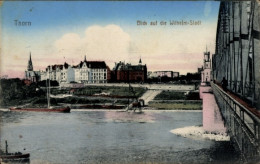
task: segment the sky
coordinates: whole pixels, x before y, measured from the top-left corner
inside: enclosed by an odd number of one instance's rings
[[[196,72],[198,67],[203,64],[203,52],[207,49],[213,54],[215,50],[215,41],[219,2],[213,1],[72,1],[6,1],[1,3],[1,28],[0,32],[1,44],[1,76],[8,75],[9,78],[17,77],[23,78],[28,63],[29,55],[31,52],[34,69],[36,71],[43,70],[49,65],[68,63],[72,65],[76,65],[86,57],[88,61],[105,61],[111,70],[115,65],[115,62],[123,61],[128,63],[137,64],[141,57],[142,63],[147,65],[148,71],[176,71],[185,74],[188,72]],[[169,24],[175,22],[185,21],[190,23],[185,25],[175,24]],[[147,25],[141,24],[138,25],[137,21],[146,22]],[[190,21],[197,22],[198,25],[191,24]],[[17,22],[23,22],[24,26],[20,26]],[[30,22],[29,26],[26,22]]]

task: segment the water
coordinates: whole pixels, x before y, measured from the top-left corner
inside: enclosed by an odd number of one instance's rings
[[[230,163],[239,162],[239,157],[229,142],[218,142],[201,138],[197,139],[187,138],[173,134],[170,131],[177,128],[192,126],[201,126],[202,122],[202,113],[197,111],[192,112],[178,111],[146,111],[141,114],[113,111],[73,111],[67,114],[61,113],[11,112],[4,112],[0,112],[2,120],[1,125],[1,145],[4,149],[4,141],[8,139],[9,149],[10,152],[20,151],[25,153],[27,152],[31,154],[31,163],[129,163],[147,162],[174,163],[223,163],[223,161]]]

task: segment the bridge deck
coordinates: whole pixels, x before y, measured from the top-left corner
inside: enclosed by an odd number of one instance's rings
[[[259,111],[255,108],[253,107],[248,103],[232,92],[228,90],[227,91],[226,93],[239,103],[249,110],[250,111],[256,116],[259,118],[260,118],[260,111]],[[217,84],[219,88],[220,88],[224,91],[221,85],[219,84]]]

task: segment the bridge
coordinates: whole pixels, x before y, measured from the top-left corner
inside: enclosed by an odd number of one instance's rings
[[[215,54],[212,55],[212,60],[211,81],[209,85],[211,86],[215,99],[220,110],[227,131],[235,145],[240,151],[245,161],[252,162],[260,162],[260,2],[256,0],[250,1],[222,1],[220,4],[217,27],[216,38]],[[226,84],[222,85],[225,77]]]

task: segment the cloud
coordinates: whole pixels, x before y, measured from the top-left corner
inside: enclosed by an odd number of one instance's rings
[[[96,26],[91,26],[86,29],[84,34],[81,38],[77,33],[69,33],[65,34],[59,39],[55,42],[55,46],[58,53],[63,56],[67,58],[73,57],[79,59],[78,62],[83,59],[83,56],[86,55],[87,60],[98,60],[111,61],[112,58],[114,61],[123,60],[129,57],[130,35],[123,31],[121,27],[111,24],[113,25],[108,25],[104,27],[95,25]]]
[[[203,53],[206,49],[206,44],[211,53],[214,52],[215,38],[216,28],[216,24],[212,23],[205,24],[203,21],[201,26],[184,26],[180,27],[172,26],[167,26],[167,28],[162,28],[158,27],[154,28],[145,28],[145,30],[135,31],[135,35],[132,39],[131,49],[133,54],[131,54],[133,61],[140,56],[143,58],[143,63],[147,64],[149,68],[149,71],[163,70],[167,70],[180,71],[183,75],[187,72],[196,72],[198,67],[202,66],[203,58]]]
[[[62,50],[66,51],[81,48],[82,44],[82,40],[78,34],[72,33],[68,33],[64,35],[61,38],[55,42],[55,47],[57,47],[59,51]]]

